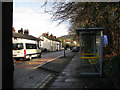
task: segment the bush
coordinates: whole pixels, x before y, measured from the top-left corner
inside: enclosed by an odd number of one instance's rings
[[[106,60],[103,61],[103,75],[108,78],[112,81],[115,88],[120,88],[120,55],[116,55],[118,56],[115,56]]]

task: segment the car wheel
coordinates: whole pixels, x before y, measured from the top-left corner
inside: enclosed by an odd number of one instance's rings
[[[33,59],[31,58],[33,57],[29,56],[29,60]]]
[[[41,58],[41,54],[37,57]]]

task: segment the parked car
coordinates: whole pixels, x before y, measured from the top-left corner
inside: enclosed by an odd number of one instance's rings
[[[72,50],[69,48],[71,47],[67,48],[68,51]]]
[[[79,52],[80,48],[80,47],[78,46],[77,48]]]
[[[79,50],[79,48],[77,47],[73,47],[72,52],[78,52]]]

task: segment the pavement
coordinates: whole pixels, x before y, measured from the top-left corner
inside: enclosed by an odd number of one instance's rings
[[[53,90],[57,88],[75,88],[73,89],[82,88],[80,89],[89,88],[114,88],[110,86],[113,86],[110,80],[104,77],[101,77],[97,75],[95,76],[96,75],[86,76],[88,75],[81,76],[80,73],[84,71],[87,72],[87,71],[94,72],[92,71],[97,72],[97,71],[94,66],[83,66],[85,65],[80,63],[84,62],[79,59],[80,57],[78,52],[74,57],[68,57],[71,55],[66,56],[66,58],[63,57],[56,60],[48,63],[44,65],[41,67],[39,67],[50,71],[52,71],[58,73],[58,75],[51,83],[50,82],[48,86],[45,87],[49,90],[53,89],[51,90]],[[64,62],[68,62],[66,61],[70,61],[67,65],[66,63],[66,67],[63,68],[64,65],[65,67],[65,63],[61,63]],[[70,60],[71,59],[73,60]]]

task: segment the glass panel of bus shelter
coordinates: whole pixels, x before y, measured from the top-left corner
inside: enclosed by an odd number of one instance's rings
[[[100,57],[100,42],[101,44],[100,39],[100,35],[98,35],[100,34],[96,35],[96,56],[99,57]],[[99,71],[100,69],[100,59],[96,59],[97,61],[96,62],[96,66],[98,69]]]
[[[82,38],[81,43],[82,44],[81,51],[81,55],[82,53],[81,57],[83,57],[81,60],[81,73],[97,73],[100,71],[96,70],[96,65],[98,69],[99,67],[99,50],[100,52],[99,48],[99,44],[100,42],[96,44],[96,35],[94,34],[89,34],[91,33],[88,34],[84,33],[86,34],[81,34],[81,40]],[[99,42],[99,37],[97,39]],[[98,56],[97,54],[98,52]]]
[[[96,48],[97,48],[96,52],[97,56],[100,56],[100,35],[97,35],[96,38]]]
[[[92,35],[87,34],[89,35],[85,34],[87,35],[82,35],[82,39],[83,47],[81,47],[85,49],[83,49],[84,51],[84,53],[94,53],[94,46],[95,48],[94,44],[95,46],[94,41],[95,37],[96,36]]]

